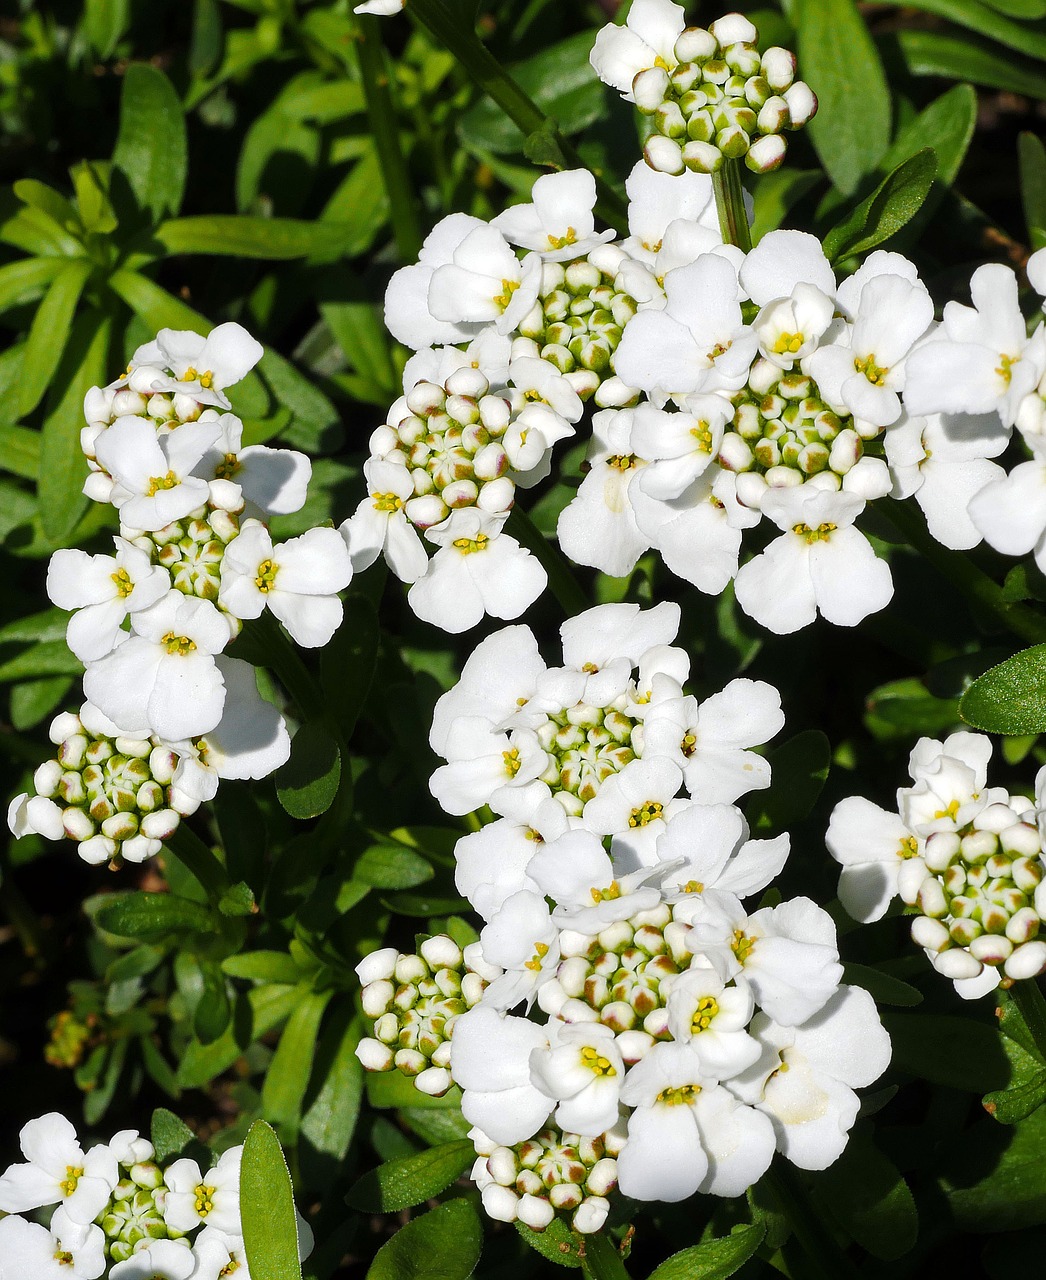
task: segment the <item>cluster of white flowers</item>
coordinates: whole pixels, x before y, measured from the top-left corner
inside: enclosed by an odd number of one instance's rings
[[[1036,802],[986,783],[992,747],[988,737],[961,730],[942,742],[922,737],[912,751],[909,767],[913,785],[897,790],[897,812],[889,812],[861,797],[849,797],[834,808],[827,836],[828,849],[843,866],[838,897],[852,917],[863,922],[881,919],[896,896],[919,912],[912,923],[912,939],[924,949],[935,969],[953,980],[956,991],[964,998],[976,998],[1014,980],[1033,978],[1046,971],[1046,767],[1036,777]]]
[[[686,169],[707,174],[721,168],[725,159],[741,159],[755,172],[765,173],[780,167],[788,147],[781,131],[801,128],[817,111],[817,99],[805,82],[795,80],[796,60],[791,51],[773,46],[761,54],[757,48],[758,30],[751,21],[740,13],[730,13],[714,21],[708,29],[685,26],[685,9],[671,0],[633,0],[624,25],[608,24],[598,33],[590,60],[598,76],[647,116],[654,128],[644,147],[644,159],[654,170],[677,175]]]
[[[158,1163],[152,1144],[133,1130],[120,1131],[108,1142],[83,1150],[72,1123],[56,1112],[28,1122],[19,1133],[24,1163],[11,1165],[0,1177],[0,1210],[9,1215],[0,1219],[0,1276],[7,1280],[215,1280],[233,1275],[250,1280],[242,1236],[239,1190],[242,1147],[229,1148],[206,1172],[190,1157]],[[312,1232],[299,1216],[299,1246],[304,1258],[312,1248]],[[23,1216],[54,1206],[48,1227]]]
[[[805,897],[748,912],[742,904],[780,872],[788,853],[788,835],[753,840],[734,799],[770,781],[768,764],[751,750],[782,727],[779,694],[767,684],[741,679],[701,703],[682,691],[690,660],[672,644],[680,619],[674,604],[642,611],[634,605],[600,605],[562,626],[564,666],[547,668],[528,627],[508,627],[480,644],[435,712],[431,742],[449,762],[433,774],[431,789],[447,812],[462,814],[487,804],[501,816],[456,845],[456,884],[485,922],[478,942],[462,950],[447,937],[429,938],[414,957],[385,948],[360,963],[364,1012],[375,1021],[375,1036],[360,1043],[359,1058],[371,1070],[401,1069],[431,1094],[458,1084],[478,1154],[474,1175],[489,1215],[543,1229],[560,1210],[579,1231],[598,1231],[608,1215],[612,1188],[640,1200],[678,1201],[698,1191],[739,1195],[765,1172],[776,1149],[803,1168],[824,1168],[841,1154],[859,1107],[854,1089],[877,1079],[889,1060],[889,1042],[868,994],[843,984],[831,917]],[[542,1022],[508,1011],[540,1009]]]
[[[300,509],[307,496],[312,464],[296,451],[242,445],[243,424],[232,412],[223,390],[247,374],[263,353],[260,345],[237,324],[222,324],[207,337],[167,329],[135,352],[126,374],[108,386],[87,392],[81,442],[91,468],[84,493],[117,508],[121,526],[113,557],[60,549],[51,558],[46,588],[53,603],[72,612],[67,631],[68,646],[85,664],[85,703],[79,715],[59,715],[50,729],[59,754],[36,771],[34,796],[16,796],[8,815],[13,833],[73,838],[88,862],[139,860],[156,853],[184,815],[215,795],[220,778],[264,778],[287,760],[290,740],[281,712],[259,695],[252,666],[222,653],[246,621],[269,609],[301,646],[326,645],[343,618],[339,593],[352,578],[351,561],[343,533],[321,526],[274,546],[266,521]]]

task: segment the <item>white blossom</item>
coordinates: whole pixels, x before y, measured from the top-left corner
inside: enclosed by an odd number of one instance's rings
[[[565,261],[585,255],[597,245],[614,238],[613,230],[595,233],[593,211],[596,200],[596,181],[587,169],[579,169],[546,174],[536,179],[531,192],[532,203],[511,206],[492,220],[491,225],[497,228],[511,244],[539,252],[547,261]]]
[[[556,1102],[532,1083],[529,1067],[530,1052],[546,1047],[548,1041],[544,1030],[526,1019],[502,1014],[481,1005],[460,1016],[455,1023],[451,1047],[451,1074],[463,1091],[461,1105],[463,1116],[496,1142],[511,1144],[528,1138],[542,1128]]]
[[[95,1225],[81,1225],[71,1221],[63,1208],[59,1207],[53,1214],[50,1229],[17,1216],[4,1217],[0,1222],[0,1275],[16,1280],[95,1280],[103,1275],[106,1265],[104,1253],[105,1240],[101,1229]]]
[[[106,1145],[97,1145],[85,1153],[70,1122],[59,1113],[53,1112],[24,1124],[19,1135],[19,1144],[27,1162],[10,1166],[0,1178],[0,1209],[7,1213],[22,1213],[53,1204],[61,1204],[71,1223],[86,1226],[101,1212],[117,1183],[119,1176],[116,1158]]]
[[[117,506],[123,525],[142,530],[159,530],[206,504],[209,494],[208,482],[193,472],[219,436],[221,427],[215,422],[188,422],[166,435],[158,436],[152,423],[144,418],[125,417],[119,419],[99,437],[96,446],[98,460],[114,479],[110,500]]]
[[[212,1227],[230,1236],[238,1236],[241,1231],[239,1185],[242,1147],[234,1147],[224,1152],[212,1168],[204,1174],[195,1160],[188,1158],[179,1158],[164,1171],[164,1179],[167,1189],[163,1209],[164,1219],[170,1229],[180,1232],[190,1232],[200,1225]]]

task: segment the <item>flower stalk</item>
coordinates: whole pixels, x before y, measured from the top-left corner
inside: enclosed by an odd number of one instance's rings
[[[721,167],[715,170],[711,176],[723,242],[735,245],[747,254],[752,248],[751,232],[744,200],[744,192],[740,175],[740,162],[733,159],[725,159]]]
[[[612,1239],[602,1232],[597,1232],[585,1238],[585,1254],[582,1266],[582,1273],[589,1280],[629,1280],[629,1275],[618,1248]]]

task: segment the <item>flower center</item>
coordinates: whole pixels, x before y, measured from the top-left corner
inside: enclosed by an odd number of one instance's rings
[[[518,772],[521,766],[521,760],[518,748],[512,748],[502,753],[506,772],[510,777],[514,777]]]
[[[854,356],[854,367],[857,372],[863,374],[872,385],[883,386],[887,375],[889,371],[889,367],[879,366],[876,362],[874,352],[865,357]]]
[[[212,388],[214,375],[212,371],[198,372],[195,367],[189,366],[183,374],[180,380],[184,382],[189,382],[198,381],[203,388],[208,389]]]
[[[372,494],[373,504],[376,510],[383,512],[391,513],[401,509],[403,506],[403,501],[399,496],[392,492]]]
[[[489,542],[489,536],[480,532],[475,539],[463,538],[455,539],[452,544],[461,554],[466,555],[485,550]]]
[[[200,1183],[194,1190],[194,1209],[200,1217],[205,1217],[214,1210],[213,1197],[217,1188]]]
[[[704,420],[700,420],[695,427],[691,428],[690,433],[697,443],[700,451],[706,453],[711,453],[713,440],[711,430],[708,422]]]
[[[179,479],[171,469],[165,476],[159,477],[151,477],[147,489],[147,496],[153,496],[161,490],[169,490],[175,488],[179,483]]]
[[[558,237],[548,234],[547,238],[550,249],[557,251],[576,243],[578,239],[576,229],[572,227],[568,227],[565,237]]]
[[[82,1167],[77,1167],[69,1165],[66,1170],[66,1178],[58,1184],[64,1197],[72,1196],[76,1189],[79,1179],[83,1176],[84,1170]]]
[[[700,894],[704,892],[705,884],[702,882],[692,879],[682,886],[682,892],[689,894]]]
[[[197,650],[196,642],[185,636],[178,636],[171,630],[162,637],[161,642],[166,648],[168,654],[172,655],[185,656]]]
[[[1020,362],[1021,356],[1010,356],[1006,354],[1000,354],[1000,364],[995,371],[1008,387],[1012,379],[1012,368],[1015,364]]]
[[[53,1256],[55,1261],[61,1265],[68,1266],[73,1265],[74,1261],[72,1253],[61,1249],[57,1249]]]
[[[628,820],[629,828],[644,827],[651,822],[663,818],[663,806],[660,802],[649,800],[632,811]]]
[[[960,805],[958,799],[954,799],[949,802],[945,808],[935,812],[934,817],[938,820],[948,818],[955,821]]]
[[[796,354],[802,347],[804,340],[804,335],[797,333],[781,332],[775,342],[772,350],[777,354]]]
[[[907,836],[900,841],[897,856],[904,861],[918,856],[918,845],[916,837],[912,836]]]
[[[683,738],[681,744],[681,750],[683,755],[687,758],[691,757],[696,749],[697,740],[696,735],[692,732],[687,732]]]
[[[127,570],[121,567],[117,572],[111,575],[112,579],[116,586],[118,594],[121,598],[126,598],[134,591],[134,584],[131,580]]]
[[[515,281],[507,279],[503,279],[501,283],[503,292],[499,295],[493,296],[493,302],[503,311],[508,307],[513,294],[520,286],[521,281]]]
[[[215,467],[215,478],[222,479],[232,479],[242,468],[242,464],[236,453],[226,453],[222,461]]]
[[[611,1077],[617,1074],[616,1070],[609,1059],[601,1055],[594,1046],[584,1046],[580,1054],[583,1065],[593,1072],[597,1077]]]
[[[754,937],[747,936],[741,929],[735,931],[730,945],[731,949],[738,961],[742,966],[747,963],[756,941]]]
[[[837,530],[837,525],[833,523],[822,523],[814,528],[804,523],[798,523],[791,528],[794,533],[804,538],[809,545],[819,541],[828,541],[832,533]]]
[[[267,593],[275,589],[275,582],[279,567],[272,559],[267,559],[260,562],[255,579],[255,585],[260,592]]]
[[[637,461],[637,457],[633,454],[627,455],[613,455],[606,459],[608,466],[623,472],[634,467]]]
[[[524,967],[531,971],[536,973],[540,971],[543,959],[549,950],[549,945],[538,941],[535,945],[535,951],[533,957],[525,963]]]
[[[703,996],[699,1001],[691,1022],[691,1032],[695,1035],[707,1030],[719,1012],[719,1006],[717,1000],[711,996]]]
[[[690,1105],[694,1103],[697,1097],[702,1090],[702,1086],[695,1084],[691,1084],[683,1086],[663,1089],[657,1096],[656,1101],[668,1106],[685,1105]]]
[[[608,887],[604,888],[597,888],[593,887],[590,891],[594,903],[598,904],[604,901],[611,901],[621,898],[621,890],[618,882],[614,879]]]

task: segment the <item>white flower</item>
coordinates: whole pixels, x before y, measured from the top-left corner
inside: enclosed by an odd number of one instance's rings
[[[195,1160],[187,1158],[178,1159],[165,1170],[164,1179],[167,1189],[163,1209],[164,1219],[170,1229],[180,1232],[190,1232],[203,1223],[231,1236],[239,1236],[241,1232],[239,1184],[242,1147],[234,1147],[223,1153],[216,1164],[204,1175]]]
[[[357,14],[374,14],[380,16],[391,16],[402,11],[405,6],[406,0],[365,0],[365,2],[355,6],[353,12]]]
[[[599,1023],[568,1023],[554,1022],[549,1029],[551,1039],[547,1048],[536,1048],[530,1054],[530,1071],[532,1080],[544,1093],[560,1101],[555,1113],[555,1122],[565,1131],[596,1138],[615,1126],[618,1120],[620,1091],[625,1075],[625,1067],[612,1029]]]
[[[161,329],[155,341],[136,351],[132,360],[132,366],[162,364],[172,370],[173,378],[152,379],[150,390],[186,394],[201,402],[229,409],[230,405],[222,391],[240,380],[258,363],[264,353],[263,347],[239,324],[228,322],[218,326],[205,338],[195,332]]]
[[[48,566],[47,591],[49,598],[60,608],[77,611],[69,621],[66,640],[73,653],[83,661],[88,662],[104,657],[123,639],[122,623],[128,615],[151,606],[170,590],[170,575],[162,567],[153,565],[148,554],[119,536],[114,539],[116,556],[90,555],[77,549],[62,549],[53,554]]]
[[[747,792],[768,787],[771,780],[769,761],[748,748],[765,743],[785,726],[779,691],[767,683],[743,679],[732,680],[723,690],[700,702],[688,695],[660,708],[659,717],[645,728],[645,749],[653,754],[669,756],[683,769],[685,785],[691,796],[703,804],[732,803]]]
[[[586,456],[590,468],[575,496],[559,515],[557,534],[563,552],[577,563],[592,566],[612,576],[623,577],[631,573],[638,559],[652,545],[636,524],[629,499],[630,484],[645,465],[645,460],[632,451],[632,417],[641,410],[607,410],[595,414],[592,421],[592,438]]]
[[[626,101],[635,102],[631,83],[641,71],[658,66],[676,67],[678,61],[674,53],[674,46],[685,26],[685,9],[669,0],[634,0],[623,27],[610,23],[598,32],[590,57],[591,64],[602,81],[616,89]]]
[[[691,950],[712,964],[725,980],[743,972],[759,1005],[775,1020],[787,1026],[800,1025],[824,1007],[839,986],[843,972],[838,960],[835,926],[830,916],[809,899],[801,896],[771,908],[764,908],[747,917],[740,911],[731,921],[710,919],[696,923],[686,941]]]
[[[397,578],[411,584],[425,574],[429,560],[419,535],[404,513],[404,504],[415,495],[410,471],[402,465],[371,456],[363,465],[369,496],[361,502],[356,511],[339,529],[348,547],[354,572],[368,568],[381,554]]]
[[[491,1008],[481,1005],[456,1018],[451,1045],[451,1075],[463,1091],[461,1106],[463,1116],[497,1143],[512,1144],[525,1140],[542,1128],[556,1102],[532,1083],[528,1064],[531,1052],[548,1044],[544,1030],[526,1019],[497,1013]]]
[[[435,265],[427,288],[426,303],[431,316],[444,324],[494,324],[499,333],[509,334],[530,310],[537,299],[541,282],[541,256],[531,253],[520,262],[497,227],[475,220],[476,225],[455,224],[455,234],[445,245],[444,260]]]
[[[598,244],[614,239],[613,230],[595,233],[593,213],[596,197],[595,179],[587,169],[579,169],[546,174],[536,180],[531,191],[532,203],[512,206],[493,219],[491,225],[497,228],[511,244],[539,252],[547,261],[563,261],[583,256]]]
[[[214,445],[204,456],[196,470],[201,475],[213,480],[234,481],[240,488],[250,514],[275,515],[297,512],[304,505],[312,472],[312,463],[305,454],[289,449],[276,449],[261,445],[242,446],[243,423],[232,413],[224,413],[218,419],[221,433]]]
[[[343,605],[336,593],[345,588],[352,578],[352,564],[343,537],[334,529],[319,526],[275,546],[266,526],[249,519],[226,548],[221,567],[220,603],[239,619],[258,618],[267,606],[300,646],[317,648],[328,643],[343,619]]]
[[[1032,553],[1040,569],[1046,568],[1046,438],[1027,434],[1025,438],[1033,454],[1033,459],[1019,464],[1007,475],[991,480],[969,500],[967,510],[974,527],[992,547],[1004,554],[1014,556]]]
[[[754,1012],[754,1000],[748,984],[740,977],[728,987],[712,968],[694,967],[673,978],[668,985],[668,1026],[675,1041],[689,1045],[697,1053],[704,1075],[720,1080],[727,1080],[752,1066],[760,1056],[760,1046],[746,1030]]]
[[[735,587],[738,604],[754,619],[778,634],[788,634],[812,623],[818,612],[835,625],[853,626],[888,603],[894,592],[888,564],[877,558],[871,546],[852,523],[864,508],[864,500],[846,492],[834,492],[808,484],[784,489],[769,489],[762,499],[762,510],[784,533],[738,571]]]
[[[1007,480],[1003,468],[987,460],[1004,451],[1009,435],[996,414],[975,416],[954,415],[904,419],[884,434],[884,445],[894,482],[893,497],[902,498],[913,495],[924,514],[931,535],[950,549],[965,550],[979,544],[982,535],[967,510],[971,500],[990,484]]]
[[[51,1112],[24,1125],[19,1134],[20,1148],[28,1163],[11,1165],[0,1178],[0,1209],[7,1213],[24,1213],[47,1205],[61,1203],[70,1222],[86,1226],[101,1212],[120,1178],[116,1158],[106,1145],[97,1145],[84,1154],[71,1123],[59,1113]]]
[[[638,664],[648,650],[663,645],[670,645],[678,632],[680,617],[679,605],[666,601],[645,610],[636,604],[610,604],[597,606],[567,620],[560,628],[565,666],[586,674],[586,684],[578,699],[599,706],[605,706],[625,690],[632,668]]]
[[[919,857],[918,842],[897,813],[885,810],[863,798],[854,796],[839,802],[833,810],[826,835],[826,843],[831,854],[842,866],[839,883],[839,898],[850,915],[862,923],[880,919],[899,890],[907,902],[912,900],[926,874],[925,865]]]
[[[763,1014],[757,1014],[750,1029],[763,1045],[763,1056],[742,1078],[730,1082],[731,1091],[769,1116],[775,1132],[778,1149],[799,1168],[818,1170],[828,1167],[841,1155],[860,1106],[854,1089],[873,1083],[890,1063],[891,1047],[871,996],[859,987],[843,986],[818,1014],[800,1026],[782,1027]]]
[[[655,845],[673,811],[671,807],[681,787],[682,773],[679,767],[667,758],[644,758],[634,761],[605,781],[596,796],[586,804],[583,819],[586,827],[597,834],[614,836],[613,849],[615,863],[627,872],[656,863]]]
[[[692,1044],[658,1043],[629,1072],[622,1090],[622,1101],[635,1108],[628,1120],[628,1141],[617,1159],[621,1194],[635,1199],[679,1202],[698,1191],[727,1196],[740,1195],[768,1169],[774,1150],[774,1131],[767,1117],[742,1104],[706,1073]]]
[[[834,301],[836,294],[835,276],[819,240],[809,233],[792,230],[779,230],[768,233],[746,256],[740,270],[740,282],[748,297],[760,307],[779,301],[791,299],[799,285],[813,286],[821,294]]]
[[[617,921],[630,919],[640,913],[655,908],[661,902],[661,892],[646,882],[660,877],[659,871],[647,869],[617,878],[613,865],[598,836],[586,829],[575,829],[543,844],[533,856],[527,871],[537,888],[557,903],[552,920],[561,927],[581,934],[595,934]]]
[[[537,834],[532,828],[508,818],[502,818],[460,838],[455,845],[455,888],[467,899],[484,920],[490,920],[509,897],[521,890],[535,890],[538,886],[528,873],[528,866],[539,847]],[[555,806],[566,824],[566,816],[560,806]]]
[[[945,305],[940,330],[909,357],[904,401],[910,413],[984,413],[997,410],[1006,425],[1012,425],[1023,397],[1035,388],[1044,371],[1040,346],[1029,347],[1025,322],[1019,306],[1016,277],[1010,268],[991,263],[979,267],[970,280],[972,308],[952,301]]]
[[[736,266],[731,261],[715,252],[703,254],[693,264],[670,271],[664,281],[666,304],[662,311],[641,311],[629,321],[615,356],[615,371],[628,385],[640,388],[657,398],[704,391],[737,391],[744,385],[758,342],[755,332],[743,322]]]
[[[428,530],[426,536],[440,547],[423,577],[414,582],[408,593],[408,603],[419,618],[454,634],[475,626],[486,615],[510,620],[521,615],[547,586],[547,574],[539,562],[513,538],[501,532],[506,516],[486,513],[472,507],[453,511],[441,525]]]
[[[193,1242],[192,1249],[197,1269],[192,1274],[192,1280],[222,1280],[233,1275],[236,1280],[251,1280],[242,1238],[225,1234],[209,1226],[203,1229]]]
[[[111,1280],[187,1280],[196,1274],[197,1258],[186,1240],[150,1240],[146,1239],[145,1247],[136,1251],[131,1257],[114,1265],[110,1273]]]
[[[507,1009],[534,998],[539,985],[555,968],[559,960],[559,930],[543,897],[529,890],[524,889],[508,897],[480,933],[483,960],[506,971],[484,991],[484,1001],[494,1009]]]
[[[221,719],[213,729],[195,739],[171,743],[180,758],[171,783],[179,801],[184,797],[194,804],[214,799],[220,779],[256,779],[268,776],[287,761],[290,753],[290,739],[284,719],[276,707],[261,697],[257,687],[255,668],[245,661],[217,654],[215,662],[226,689],[226,698]]]
[[[214,729],[221,718],[225,700],[225,687],[213,658],[230,642],[229,624],[211,602],[172,591],[155,604],[135,615],[136,632],[106,657],[89,665],[84,677],[85,694],[105,715],[134,734],[145,729],[170,742],[194,737]]]
[[[0,1275],[11,1280],[97,1280],[105,1270],[105,1239],[101,1228],[95,1225],[80,1225],[71,1221],[63,1208],[59,1207],[53,1214],[49,1229],[16,1216],[5,1217],[0,1222]]]
[[[482,220],[462,213],[454,213],[443,219],[432,229],[422,245],[417,263],[399,269],[392,277],[386,290],[384,315],[386,325],[393,337],[414,350],[449,343],[468,341],[476,337],[482,325],[461,318],[440,320],[430,311],[428,296],[433,274],[437,268],[450,262],[456,248],[472,231],[488,226]]]
[[[658,500],[678,498],[706,471],[718,452],[726,426],[733,416],[733,406],[723,397],[712,395],[696,395],[685,398],[682,412],[668,413],[646,403],[622,412],[631,414],[630,448],[649,463],[642,473],[636,471],[636,484],[650,497]]]
[[[110,501],[119,509],[122,523],[131,528],[149,531],[160,529],[206,504],[209,494],[208,482],[192,473],[217,439],[221,430],[216,422],[190,422],[163,436],[158,436],[152,422],[142,418],[125,417],[119,419],[99,437],[96,447],[98,459],[115,482]]]
[[[632,256],[652,265],[662,249],[669,227],[679,220],[686,226],[699,225],[720,241],[718,218],[714,203],[711,177],[688,170],[678,176],[659,172],[640,159],[626,180],[626,192],[629,201],[628,214],[629,236],[622,245]],[[706,243],[705,250],[712,246]]]

